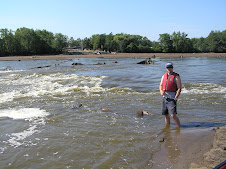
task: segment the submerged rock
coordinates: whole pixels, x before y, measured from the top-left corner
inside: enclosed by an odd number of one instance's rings
[[[137,113],[137,117],[141,117],[145,115],[151,115],[151,114],[144,110],[138,110]]]
[[[72,108],[73,109],[78,109],[82,107],[84,105],[80,104],[77,106],[73,105]]]
[[[154,64],[154,61],[150,60],[152,59],[150,58],[148,59],[147,59],[143,61],[136,63],[139,64]]]
[[[72,63],[72,65],[84,65],[81,63]]]
[[[164,142],[165,140],[165,138],[163,137],[159,139],[159,142]]]
[[[106,107],[102,107],[101,110],[104,112],[111,112],[111,110],[110,109]]]

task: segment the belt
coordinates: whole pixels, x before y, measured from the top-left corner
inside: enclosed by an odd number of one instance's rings
[[[162,96],[168,101],[175,101],[175,99],[170,98],[166,96]]]

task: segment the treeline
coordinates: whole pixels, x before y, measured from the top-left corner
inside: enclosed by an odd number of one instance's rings
[[[105,34],[97,34],[93,35],[89,38],[79,39],[81,38],[76,39],[76,40],[60,33],[53,34],[53,33],[46,30],[35,30],[27,28],[20,28],[15,31],[4,29],[0,29],[0,56],[21,55],[31,55],[54,54],[58,54],[62,53],[62,49],[68,47],[72,47],[76,46],[81,48],[91,50],[98,50],[110,52],[137,53],[164,52],[171,53],[171,52],[178,53],[203,52],[226,52],[226,30],[222,31],[211,31],[207,38],[194,38],[190,39],[186,33],[182,32],[175,32],[171,35],[167,33],[159,35],[159,42],[151,41],[146,37],[138,35],[132,35],[123,33],[114,35],[111,33],[107,35]]]
[[[0,32],[0,56],[19,55],[26,55],[47,54],[57,54],[62,52],[62,48],[66,47],[68,44],[68,37],[60,33],[54,34],[51,32],[44,30],[36,30],[25,28],[20,28],[15,31],[15,32],[11,30],[5,29],[1,29]]]
[[[200,38],[194,38],[190,39],[186,37],[189,35],[185,33],[175,32],[171,35],[167,34],[168,33],[163,34],[160,34],[159,43],[159,47],[161,52],[166,52],[171,53],[169,52],[182,53],[201,52],[208,52],[225,53],[226,51],[226,30],[222,31],[211,31],[206,39],[202,37]]]

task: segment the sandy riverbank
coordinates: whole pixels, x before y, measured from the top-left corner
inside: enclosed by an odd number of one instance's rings
[[[226,154],[226,150],[224,150],[226,146],[226,125],[216,130],[212,128],[206,129],[195,129],[176,131],[178,130],[166,132],[162,136],[166,139],[161,145],[160,149],[152,158],[153,164],[152,168],[158,169],[162,168],[183,169],[211,169],[213,168],[225,160]]]
[[[216,130],[214,140],[210,150],[203,155],[203,157],[202,161],[198,161],[196,162],[194,161],[191,165],[190,169],[211,169],[213,168],[224,161],[225,159],[226,161],[226,126],[223,126]]]
[[[82,58],[96,58],[100,57],[107,58],[118,58],[133,57],[137,58],[142,57],[165,57],[226,57],[226,53],[117,53],[115,54],[105,54],[99,55],[93,54],[75,55],[46,55],[28,56],[12,56],[0,57],[0,61],[19,60],[38,60],[45,59],[43,60],[52,59],[63,59]]]

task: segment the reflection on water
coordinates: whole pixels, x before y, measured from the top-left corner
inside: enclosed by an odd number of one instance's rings
[[[172,132],[172,131],[168,129],[164,134],[165,142],[164,146],[167,151],[167,160],[168,160],[173,164],[177,162],[177,158],[180,156],[181,152],[178,145],[178,139],[180,134],[180,130],[178,129],[176,129],[176,130]]]
[[[145,59],[125,58],[118,58],[116,63],[114,58],[91,58],[89,59],[20,61],[7,61],[0,62],[0,123],[1,127],[0,148],[0,165],[4,168],[93,168],[146,168],[151,167],[150,158],[160,149],[159,137],[165,137],[165,153],[170,163],[175,163],[181,152],[177,144],[177,140],[181,132],[195,127],[204,128],[225,124],[226,117],[225,113],[226,83],[224,75],[225,69],[225,58],[155,58],[155,65],[137,65],[136,63]],[[168,61],[174,61],[175,71],[179,73],[182,79],[183,87],[181,95],[178,101],[178,116],[181,122],[182,130],[171,130],[176,126],[173,122],[169,129],[164,128],[164,118],[161,114],[161,97],[158,90],[160,79],[165,71],[164,64]],[[145,110],[153,115],[137,118],[136,110]],[[72,66],[72,62],[80,62],[85,65]],[[109,112],[102,111],[103,106],[109,108]],[[105,65],[97,65],[98,62],[105,62]]]
[[[178,128],[177,127],[172,129],[168,126],[164,128],[163,128],[161,132],[159,133],[161,145],[160,144],[160,149],[161,151],[156,154],[152,158],[152,166],[151,168],[159,169],[166,168],[172,168],[172,166],[178,162],[178,158],[181,156],[181,152],[179,144],[180,144],[180,134],[181,130]]]

